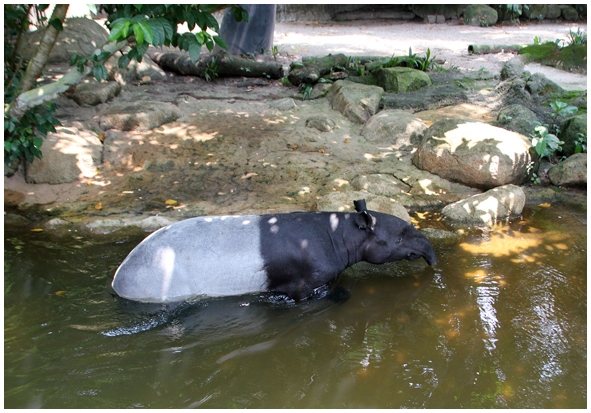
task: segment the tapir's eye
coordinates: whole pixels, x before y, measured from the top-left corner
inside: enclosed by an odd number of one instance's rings
[[[402,242],[402,238],[398,238],[396,241],[396,243],[401,243]]]

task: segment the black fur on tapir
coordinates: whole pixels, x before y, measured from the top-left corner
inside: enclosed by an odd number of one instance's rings
[[[184,300],[199,296],[218,296],[237,295],[265,291],[272,291],[285,294],[296,300],[308,297],[317,288],[336,278],[340,272],[360,261],[378,264],[405,259],[412,260],[423,257],[430,266],[436,263],[435,253],[428,240],[413,226],[395,216],[366,210],[365,200],[354,201],[357,213],[333,212],[312,212],[266,215],[212,217],[197,217],[172,224],[155,232],[142,241],[126,258],[117,270],[112,285],[119,296],[135,301],[164,303]]]

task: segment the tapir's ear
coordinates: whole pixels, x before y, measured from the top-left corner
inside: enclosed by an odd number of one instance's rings
[[[360,212],[367,211],[365,198],[360,200],[358,200],[354,201],[355,210],[358,212]]]
[[[374,222],[373,217],[369,213],[366,208],[366,201],[364,199],[360,200],[354,201],[355,208],[358,213],[355,217],[355,223],[358,225],[359,229],[368,229],[373,232],[374,228]]]
[[[373,218],[366,210],[355,215],[355,222],[359,228],[360,229],[366,229],[372,231],[374,230],[373,219]]]

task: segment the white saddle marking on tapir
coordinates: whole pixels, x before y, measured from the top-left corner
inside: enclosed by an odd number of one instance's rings
[[[146,238],[131,252],[118,269],[113,280],[113,288],[122,297],[145,302],[154,301],[160,302],[177,301],[201,295],[213,297],[244,294],[267,290],[267,276],[260,250],[259,216],[221,216],[219,217],[198,217],[175,223],[160,229]]]

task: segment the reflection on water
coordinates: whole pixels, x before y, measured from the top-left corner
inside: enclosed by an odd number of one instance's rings
[[[260,408],[365,407],[390,408],[563,408],[586,407],[586,224],[584,211],[554,207],[529,209],[524,220],[489,232],[470,231],[459,244],[434,243],[439,263],[432,269],[420,260],[377,266],[362,263],[344,273],[331,288],[319,291],[315,299],[296,304],[273,295],[255,295],[206,300],[177,306],[145,305],[117,299],[111,293],[109,285],[116,267],[142,237],[113,235],[91,239],[80,235],[62,238],[46,233],[5,233],[5,306],[4,310],[5,407],[59,408],[196,407],[213,408],[243,407]]]

